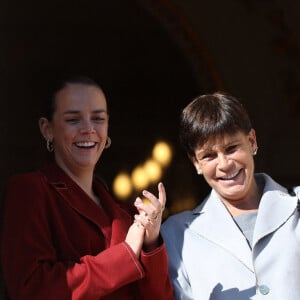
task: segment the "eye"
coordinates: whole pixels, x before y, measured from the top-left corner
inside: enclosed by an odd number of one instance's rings
[[[200,156],[197,158],[201,161],[208,161],[214,159],[216,156],[217,155],[211,152],[206,152],[208,153],[204,153]]]
[[[235,152],[237,150],[238,146],[239,145],[232,145],[226,148],[226,153],[230,154]]]
[[[79,122],[79,118],[67,118],[65,121],[68,123],[75,124],[73,123],[78,123]]]
[[[97,123],[102,123],[106,121],[108,119],[104,116],[95,116],[91,119]]]

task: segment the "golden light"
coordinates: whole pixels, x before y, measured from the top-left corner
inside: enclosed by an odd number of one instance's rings
[[[158,162],[152,159],[150,159],[146,161],[144,165],[144,169],[148,177],[150,182],[158,182],[160,179],[162,175],[162,169]]]
[[[149,199],[145,198],[142,199],[142,200],[145,205],[151,205],[151,201]]]
[[[132,190],[132,186],[130,178],[126,173],[119,173],[121,174],[117,175],[113,183],[113,188],[115,195],[122,199],[126,199],[131,194]]]
[[[167,166],[170,162],[172,158],[172,150],[169,144],[165,142],[161,141],[161,142],[156,143],[153,149],[152,156],[153,154],[153,158],[163,166]]]
[[[149,179],[146,172],[145,171],[143,167],[138,166],[133,170],[131,178],[132,180],[132,182],[135,188],[141,190],[147,187],[149,183]]]

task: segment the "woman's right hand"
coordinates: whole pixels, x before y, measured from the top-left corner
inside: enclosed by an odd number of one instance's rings
[[[125,241],[131,248],[138,258],[140,255],[144,240],[145,230],[144,226],[139,223],[140,222],[135,221],[134,222],[129,228]]]

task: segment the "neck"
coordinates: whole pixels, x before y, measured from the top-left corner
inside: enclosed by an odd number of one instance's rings
[[[92,183],[93,177],[91,176],[78,176],[69,174],[69,175],[72,179],[73,180],[90,196],[92,193]]]
[[[94,170],[92,169],[85,169],[77,170],[76,172],[65,167],[65,166],[58,163],[58,164],[71,179],[96,203],[99,204],[99,202],[98,198],[93,191],[92,184],[93,186],[93,178]]]
[[[69,174],[73,181],[77,183],[84,192],[98,205],[101,206],[100,200],[94,192],[93,189],[93,173],[86,176],[80,176],[80,177],[72,175]]]
[[[229,201],[225,199],[221,200],[229,212],[232,216],[236,216],[247,212],[257,211],[257,210],[259,206],[261,195],[261,191],[255,181],[254,180],[254,185],[252,189],[251,188],[251,193],[249,194],[245,197],[241,199],[235,200],[231,200]]]
[[[251,207],[252,206],[246,207],[237,207],[239,206],[229,204],[229,205],[224,203],[226,207],[230,214],[234,217],[244,213],[250,212],[257,211],[258,207],[258,205]]]

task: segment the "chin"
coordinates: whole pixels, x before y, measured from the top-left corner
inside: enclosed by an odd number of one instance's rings
[[[238,200],[244,197],[246,193],[244,189],[233,189],[235,190],[228,191],[224,191],[220,193],[219,194],[223,196],[225,199]]]
[[[78,161],[78,166],[80,166],[82,168],[89,168],[93,169],[95,166],[97,162],[93,161],[80,161],[79,163]]]

